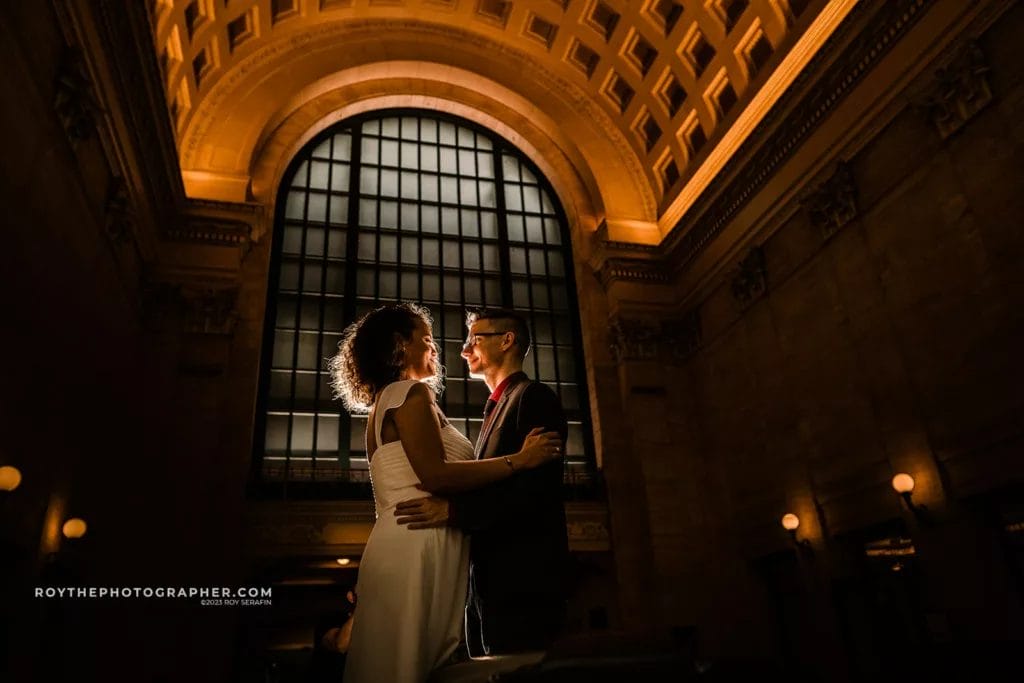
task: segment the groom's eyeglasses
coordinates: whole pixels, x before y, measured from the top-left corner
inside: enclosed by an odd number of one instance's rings
[[[462,351],[467,351],[480,343],[480,337],[493,336],[501,336],[507,333],[509,331],[503,331],[501,332],[481,332],[470,334],[467,338],[462,347]]]

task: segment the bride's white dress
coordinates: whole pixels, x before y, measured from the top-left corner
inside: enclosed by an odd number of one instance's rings
[[[400,440],[380,445],[381,422],[387,410],[403,405],[414,379],[390,383],[378,396],[374,424],[377,448],[371,459],[370,470],[377,517],[360,562],[357,587],[358,603],[344,675],[345,683],[421,683],[454,652],[462,633],[467,584],[469,541],[460,531],[448,528],[415,530],[397,524],[393,509],[398,502],[431,495],[415,487],[419,482]],[[452,425],[445,425],[442,432],[446,461],[473,459],[473,444]]]

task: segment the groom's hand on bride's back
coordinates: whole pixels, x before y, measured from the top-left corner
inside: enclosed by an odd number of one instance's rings
[[[411,529],[437,528],[447,526],[449,519],[449,503],[446,498],[430,497],[413,499],[400,502],[396,505],[395,514],[399,524],[407,525]]]

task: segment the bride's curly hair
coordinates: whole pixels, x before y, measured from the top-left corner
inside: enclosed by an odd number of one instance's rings
[[[376,395],[384,386],[400,379],[403,369],[405,346],[411,339],[414,330],[421,321],[431,328],[433,322],[428,309],[413,303],[402,303],[382,306],[366,314],[346,328],[338,345],[339,351],[328,363],[335,398],[340,398],[350,412],[367,412],[372,406]],[[443,389],[443,368],[439,361],[435,375],[422,381],[437,393]]]

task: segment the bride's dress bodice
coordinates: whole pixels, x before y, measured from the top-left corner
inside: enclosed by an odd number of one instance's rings
[[[408,459],[402,442],[398,440],[378,446],[371,459],[369,468],[377,516],[391,509],[399,502],[415,498],[427,497],[431,494],[416,487],[420,482]],[[401,406],[416,380],[401,380],[385,387],[377,401],[374,423],[376,443],[381,444],[380,434],[384,416],[387,410]],[[446,461],[468,460],[473,458],[473,445],[454,425],[448,424],[441,429],[442,440]]]

